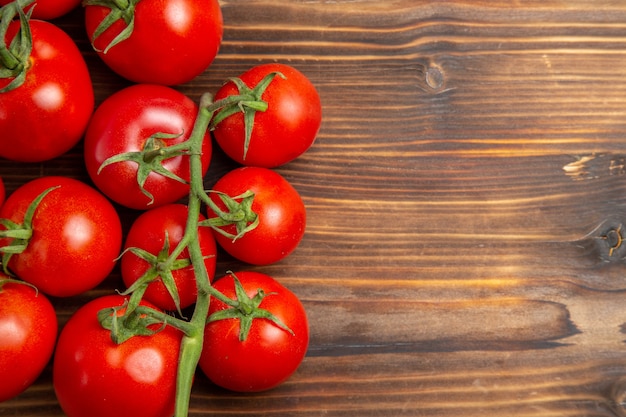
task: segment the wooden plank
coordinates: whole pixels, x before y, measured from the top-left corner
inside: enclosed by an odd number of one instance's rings
[[[291,63],[309,76],[321,93],[325,119],[315,146],[303,157],[279,169],[302,194],[308,209],[308,230],[296,253],[277,265],[257,269],[274,275],[301,296],[311,320],[311,347],[302,367],[285,385],[266,393],[250,395],[228,393],[212,386],[200,373],[197,377],[190,415],[267,416],[626,416],[626,314],[623,301],[626,287],[624,234],[626,230],[626,3],[575,1],[335,1],[239,0],[222,2],[226,27],[224,44],[213,66],[200,78],[177,88],[195,99],[257,63],[276,60]],[[58,160],[27,166],[0,160],[0,174],[10,191],[37,175],[60,174],[86,179],[79,147]],[[17,398],[0,405],[0,416],[59,416],[48,368],[36,385]],[[92,69],[98,102],[127,83],[111,74],[88,48],[78,10],[59,22],[77,39]],[[119,273],[85,296],[55,301],[62,324],[83,301],[120,287]],[[218,150],[206,182],[208,187],[233,165]],[[217,270],[238,269],[244,267],[223,254]],[[122,210],[126,225],[136,215]]]

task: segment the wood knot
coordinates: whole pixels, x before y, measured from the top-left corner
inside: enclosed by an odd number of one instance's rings
[[[427,58],[417,64],[416,69],[416,74],[417,78],[416,83],[421,91],[431,94],[440,94],[445,93],[453,89],[448,86],[449,83],[445,72],[442,66],[430,59]]]
[[[426,85],[430,88],[435,91],[441,90],[444,85],[444,75],[441,69],[437,66],[431,65],[426,70],[425,75],[425,79]]]
[[[626,258],[626,227],[622,221],[618,219],[609,219],[600,224],[591,234],[595,249],[600,258],[606,262],[623,262]]]
[[[612,224],[605,228],[598,238],[601,243],[601,250],[604,257],[610,260],[615,260],[622,259],[626,254],[626,246],[624,243],[624,228],[621,222]]]

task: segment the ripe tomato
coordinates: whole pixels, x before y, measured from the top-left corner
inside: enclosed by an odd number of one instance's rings
[[[177,310],[176,304],[163,282],[163,275],[169,272],[180,297],[179,305],[182,310],[196,302],[197,290],[194,268],[190,265],[175,267],[168,271],[161,271],[162,264],[172,252],[183,237],[188,214],[187,206],[180,204],[170,204],[146,211],[139,216],[133,223],[126,238],[124,254],[121,259],[121,272],[124,283],[128,288],[149,271],[159,279],[150,283],[143,297],[163,310],[172,311]],[[204,227],[198,227],[198,240],[202,253],[205,257],[205,265],[210,278],[214,277],[216,265],[216,243],[210,228]],[[151,262],[126,249],[136,247],[151,254]],[[189,254],[187,248],[176,258],[182,260],[189,260]],[[199,220],[203,220],[205,216],[200,216]],[[166,235],[168,248],[166,245]]]
[[[89,175],[96,186],[111,199],[122,205],[135,209],[145,209],[175,202],[189,194],[189,185],[163,175],[157,171],[148,172],[144,188],[150,195],[145,195],[138,183],[138,161],[126,161],[109,164],[99,171],[100,167],[107,159],[120,154],[134,152],[147,169],[156,165],[158,169],[164,168],[187,182],[190,178],[189,157],[183,154],[164,159],[158,154],[169,146],[181,143],[189,138],[198,112],[198,106],[187,96],[169,87],[144,84],[138,84],[123,89],[110,96],[97,108],[87,129],[84,144],[84,158]],[[203,145],[202,157],[204,174],[208,170],[212,150],[210,137],[207,132]],[[153,156],[150,163],[139,152],[151,149]],[[151,137],[160,133],[178,137],[165,138]]]
[[[135,336],[118,345],[112,341],[109,330],[104,329],[98,320],[98,313],[101,309],[122,306],[126,298],[118,295],[111,295],[97,298],[84,305],[70,318],[60,334],[53,362],[53,386],[61,407],[68,417],[116,417],[120,416],[171,417],[174,411],[177,364],[182,333],[168,326],[150,336]],[[161,328],[157,324],[154,330]]]
[[[42,200],[35,211],[32,220],[32,233],[23,252],[11,256],[8,267],[18,277],[32,284],[46,294],[59,297],[71,296],[79,294],[93,288],[106,278],[113,268],[122,244],[122,231],[119,216],[110,202],[93,188],[80,181],[65,177],[49,176],[35,179],[21,186],[10,195],[0,210],[0,218],[20,224],[24,222],[25,214],[30,204],[44,191],[54,187]],[[0,239],[0,247],[19,240]],[[6,230],[6,226],[0,226],[0,230]]]
[[[23,57],[27,66],[25,81],[19,87],[0,94],[0,157],[23,162],[38,162],[52,159],[71,149],[82,137],[94,107],[94,94],[90,76],[84,60],[78,48],[69,36],[54,24],[44,21],[30,20],[33,46],[29,57]],[[9,26],[6,38],[7,45],[15,36],[20,26],[20,21],[12,21]],[[6,87],[11,79],[0,80],[0,88]]]
[[[139,2],[132,2],[130,7],[134,7],[134,27],[129,37],[106,50],[107,46],[129,25],[120,18],[99,36],[93,39],[97,28],[108,15],[112,9],[98,5],[98,1],[86,0],[85,17],[86,30],[97,53],[112,70],[121,76],[138,83],[151,83],[167,85],[177,85],[191,80],[204,71],[212,62],[217,54],[223,36],[223,20],[218,0],[143,0]]]
[[[277,262],[290,254],[298,246],[305,232],[306,220],[306,211],[303,201],[298,193],[288,181],[275,171],[266,168],[254,167],[241,167],[227,173],[213,186],[213,190],[222,192],[233,198],[238,196],[249,190],[254,193],[254,199],[251,207],[253,212],[257,214],[259,222],[256,227],[235,240],[214,230],[214,234],[219,245],[232,256],[242,261],[256,265],[265,265]],[[225,210],[225,206],[218,194],[212,193],[210,197],[221,210]],[[219,228],[233,235],[237,235],[236,226],[232,224]],[[214,218],[218,215],[210,207],[207,211],[207,218]]]
[[[36,19],[49,20],[55,19],[68,13],[75,8],[81,3],[81,0],[37,0],[33,8],[32,17]],[[14,0],[0,0],[0,5],[6,5]],[[28,10],[30,6],[25,9]]]
[[[240,76],[241,81],[252,90],[264,77],[273,72],[280,72],[285,78],[276,75],[260,97],[268,104],[267,110],[255,112],[252,131],[246,153],[245,123],[244,115],[241,111],[231,115],[217,124],[213,131],[216,141],[226,154],[239,163],[248,166],[258,166],[270,168],[282,165],[300,156],[312,145],[320,128],[322,113],[320,97],[309,79],[293,67],[278,63],[274,64],[265,64],[254,67]],[[220,88],[214,97],[216,101],[239,93],[237,86],[231,81]]]
[[[25,390],[36,380],[50,360],[56,342],[58,325],[55,311],[47,298],[42,294],[29,285],[12,281],[8,281],[5,275],[0,274],[0,402],[13,398]]]
[[[244,392],[262,391],[275,387],[290,377],[302,362],[307,350],[309,339],[308,320],[303,306],[295,294],[268,275],[257,272],[243,271],[235,274],[249,298],[253,299],[259,291],[263,291],[265,296],[257,307],[266,310],[287,326],[290,332],[266,318],[254,318],[245,341],[240,341],[240,319],[230,318],[209,322],[205,330],[203,351],[199,363],[200,368],[215,384],[230,390]],[[232,299],[237,299],[233,276],[229,275],[217,280],[214,284],[215,288]],[[210,305],[209,315],[230,308],[226,304],[213,298]]]

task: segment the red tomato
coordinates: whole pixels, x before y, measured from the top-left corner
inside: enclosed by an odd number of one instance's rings
[[[177,365],[182,333],[168,326],[150,336],[135,336],[118,345],[112,341],[109,330],[104,329],[98,321],[98,313],[101,309],[123,305],[125,298],[117,294],[95,299],[80,308],[69,320],[60,334],[53,362],[53,384],[60,406],[68,417],[116,417],[120,416],[171,417],[174,412]],[[161,327],[157,324],[154,330]]]
[[[118,20],[100,36],[93,40],[95,30],[110,12],[109,8],[86,2],[85,13],[86,30],[99,56],[113,71],[129,80],[140,83],[151,83],[167,85],[177,85],[191,80],[208,68],[216,56],[222,40],[223,28],[222,15],[218,0],[144,0],[138,2],[134,11],[134,26],[131,36],[106,50],[111,41],[128,26],[123,20]]]
[[[304,308],[297,296],[271,277],[258,272],[247,271],[236,273],[248,297],[253,298],[261,289],[266,295],[257,307],[269,311],[294,333],[291,333],[268,319],[262,318],[253,319],[248,336],[244,342],[239,340],[240,320],[235,318],[224,319],[208,323],[205,330],[203,351],[199,363],[201,370],[216,384],[229,390],[245,392],[263,391],[275,387],[290,377],[302,362],[307,350],[309,338],[308,322]],[[233,277],[229,275],[216,281],[214,287],[230,298],[237,299]],[[226,304],[214,299],[211,301],[209,314],[229,308]]]
[[[276,75],[260,97],[268,104],[267,110],[255,112],[253,128],[246,153],[245,150],[245,126],[243,112],[238,112],[219,122],[213,131],[216,141],[226,154],[239,163],[248,166],[258,166],[270,168],[282,165],[300,156],[312,145],[320,128],[322,113],[320,97],[312,83],[300,72],[293,67],[282,64],[264,64],[252,68],[239,77],[251,90],[267,75],[273,72],[280,72],[285,78]],[[215,101],[234,95],[240,94],[236,86],[231,80],[223,86],[215,95]]]
[[[163,310],[171,311],[176,310],[176,304],[162,281],[163,274],[159,271],[160,265],[175,248],[183,237],[188,214],[187,206],[180,204],[170,204],[143,212],[133,223],[128,233],[125,244],[125,249],[132,248],[138,248],[153,254],[151,263],[126,249],[121,259],[121,272],[124,283],[128,288],[150,270],[159,279],[149,284],[143,297]],[[180,300],[180,308],[183,309],[195,303],[197,296],[197,288],[193,266],[188,266],[171,270],[171,277],[175,283]],[[204,227],[198,227],[198,240],[202,253],[205,257],[205,265],[210,278],[214,277],[216,265],[216,244],[210,228]],[[185,249],[176,259],[189,260],[189,251]],[[165,251],[166,245],[166,233],[169,241],[169,250]],[[200,216],[199,220],[204,220],[204,216]]]
[[[235,258],[254,265],[265,265],[277,262],[290,254],[298,246],[305,232],[306,220],[306,212],[304,204],[299,194],[288,181],[279,174],[267,168],[253,167],[241,167],[227,173],[214,184],[213,190],[222,192],[234,198],[249,190],[255,194],[251,210],[258,215],[259,222],[258,226],[235,240],[214,230],[214,234],[219,245]],[[209,196],[221,210],[225,210],[225,206],[217,194],[213,193]],[[233,235],[237,235],[236,226],[231,224],[220,228]],[[218,215],[209,208],[207,212],[207,218],[214,218]]]
[[[174,202],[188,195],[190,185],[151,171],[145,181],[144,187],[153,199],[143,193],[138,183],[138,163],[133,161],[118,162],[107,165],[99,172],[101,165],[110,157],[129,152],[139,152],[151,145],[156,151],[183,142],[189,138],[198,112],[198,106],[187,96],[169,87],[155,85],[139,84],[128,87],[109,96],[96,110],[86,132],[84,144],[84,156],[87,169],[92,180],[99,189],[111,199],[127,207],[135,209],[147,209]],[[190,177],[189,156],[179,155],[164,160],[158,164],[187,182]],[[207,132],[203,145],[202,157],[204,174],[208,170],[212,150],[210,137]],[[149,139],[154,135],[160,133],[180,136],[168,139]]]
[[[76,295],[93,288],[106,278],[113,268],[121,248],[122,232],[119,216],[109,201],[94,189],[80,181],[66,177],[50,176],[35,179],[21,186],[10,195],[0,210],[0,218],[7,219],[19,224],[23,222],[28,206],[45,190],[56,187],[45,196],[35,211],[32,220],[32,234],[24,251],[11,257],[8,266],[15,275],[37,287],[41,291],[49,295],[60,297]],[[10,238],[0,239],[0,247],[11,243]],[[6,229],[3,225],[0,230]]]
[[[50,360],[56,342],[58,325],[55,311],[47,298],[31,286],[21,283],[4,281],[7,277],[0,274],[0,402],[13,398],[28,388],[36,380]]]
[[[33,45],[30,57],[26,57],[28,67],[24,83],[15,89],[0,94],[0,157],[22,162],[38,162],[52,159],[71,149],[82,137],[94,107],[94,94],[90,76],[84,60],[76,45],[69,36],[54,24],[43,21],[31,20],[30,25],[32,33]],[[19,21],[12,21],[6,36],[7,43],[13,39],[20,25]],[[5,87],[10,80],[0,80],[0,87]]]
[[[68,13],[78,6],[81,2],[81,0],[37,0],[34,4],[32,15],[34,19],[51,20],[60,17]],[[14,0],[0,0],[0,5],[6,5]],[[25,9],[28,10],[29,6]]]

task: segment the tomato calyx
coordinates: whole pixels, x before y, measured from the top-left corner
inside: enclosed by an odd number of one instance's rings
[[[151,200],[148,204],[154,203],[154,196],[143,187],[149,175],[153,172],[184,184],[188,184],[188,182],[164,167],[163,162],[168,159],[180,156],[188,155],[187,143],[184,142],[177,145],[170,146],[166,146],[166,140],[179,138],[183,133],[175,134],[171,134],[159,132],[149,137],[145,142],[142,150],[127,152],[112,156],[104,161],[97,171],[98,175],[106,166],[116,163],[128,161],[134,162],[138,165],[137,174],[137,183],[142,193]]]
[[[229,79],[237,88],[239,94],[227,97],[214,103],[212,107],[213,110],[219,110],[213,118],[208,129],[213,130],[223,120],[237,113],[242,112],[244,116],[244,127],[245,133],[243,159],[245,160],[248,150],[254,125],[255,115],[257,111],[266,111],[268,107],[268,103],[262,100],[262,95],[277,75],[283,79],[287,78],[280,72],[276,71],[268,74],[253,88],[248,87],[240,78],[233,77]]]
[[[189,258],[175,259],[170,256],[170,247],[169,236],[166,230],[164,244],[157,256],[143,249],[135,247],[128,248],[123,252],[129,252],[142,259],[147,262],[150,266],[147,271],[128,288],[122,295],[126,295],[134,293],[144,294],[149,284],[154,281],[160,279],[171,297],[176,307],[178,314],[182,316],[180,305],[180,297],[175,282],[172,271],[182,269],[191,266],[191,262]]]
[[[239,340],[242,342],[246,341],[251,328],[252,324],[255,319],[265,319],[270,321],[280,328],[288,332],[289,334],[294,335],[294,332],[277,317],[269,311],[265,309],[259,308],[259,306],[265,297],[273,295],[276,293],[266,293],[261,289],[257,289],[257,293],[251,299],[247,294],[241,283],[235,274],[231,270],[228,272],[233,279],[235,288],[236,298],[229,308],[217,311],[209,316],[207,323],[228,319],[238,319],[240,322]]]
[[[102,327],[110,331],[112,341],[117,344],[121,344],[135,336],[150,336],[155,334],[164,329],[167,324],[162,318],[152,314],[146,314],[144,308],[137,307],[133,310],[127,311],[129,306],[129,301],[126,301],[122,306],[102,309],[98,313],[98,320]],[[155,325],[161,325],[155,329]],[[157,310],[149,309],[155,311]]]
[[[7,219],[0,219],[0,223],[5,229],[0,231],[0,238],[7,238],[11,239],[10,243],[0,248],[0,253],[2,253],[2,267],[5,274],[11,275],[8,266],[10,260],[13,255],[21,253],[26,250],[33,233],[32,221],[35,213],[40,204],[48,194],[60,186],[52,187],[45,190],[34,199],[29,205],[25,213],[23,222],[20,224]]]
[[[259,223],[259,217],[252,209],[252,205],[255,195],[249,190],[238,196],[232,197],[225,193],[213,190],[209,190],[209,192],[217,194],[226,207],[226,211],[222,210],[214,204],[212,200],[207,199],[211,209],[218,216],[200,222],[199,226],[209,226],[219,233],[235,241],[246,233],[256,228]],[[235,225],[237,234],[230,233],[222,228],[229,225]]]
[[[16,0],[0,8],[0,79],[12,79],[6,86],[0,89],[0,93],[4,93],[16,89],[24,83],[29,66],[29,62],[32,49],[32,36],[29,23],[32,12],[32,7],[28,12],[24,12],[24,8],[33,2],[33,0]],[[7,32],[10,24],[16,17],[19,17],[20,27],[12,41],[7,45],[5,41]]]
[[[103,6],[111,10],[98,26],[91,37],[91,44],[95,51],[106,53],[114,46],[130,37],[134,29],[134,23],[135,11],[136,5],[142,0],[83,0],[82,6]],[[95,48],[95,40],[100,36],[118,20],[123,20],[125,24],[125,28],[102,50]]]

